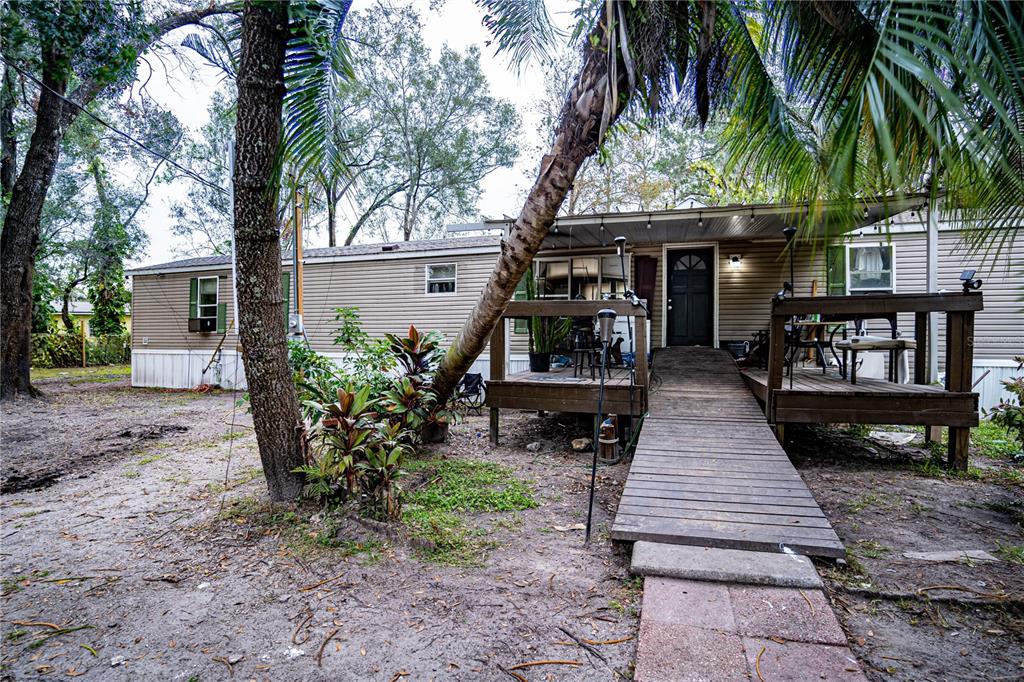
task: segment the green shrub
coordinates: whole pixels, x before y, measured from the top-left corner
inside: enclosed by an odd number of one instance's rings
[[[1011,393],[1011,398],[1002,401],[987,414],[991,421],[1003,427],[1016,439],[1021,452],[1024,452],[1024,376],[1018,376],[1003,381],[1004,388]],[[1024,355],[1013,358],[1018,364],[1018,371],[1024,368]]]
[[[421,429],[431,421],[452,421],[455,415],[435,408],[436,399],[427,382],[440,357],[438,334],[421,334],[412,326],[404,339],[390,334],[384,342],[374,342],[362,331],[355,310],[340,308],[337,318],[342,324],[335,343],[354,355],[342,368],[301,344],[292,344],[290,356],[304,417],[309,421],[310,462],[299,469],[307,478],[305,494],[330,506],[355,500],[366,513],[393,521],[401,516],[401,489],[398,482],[403,475],[402,463],[405,456],[413,452]]]
[[[36,334],[32,335],[32,366],[36,368],[82,367],[82,335],[78,332],[70,333]],[[131,348],[130,335],[86,337],[87,364],[91,366],[100,365],[123,364],[130,362],[131,356]]]

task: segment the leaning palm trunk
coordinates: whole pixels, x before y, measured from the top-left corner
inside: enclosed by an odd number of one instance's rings
[[[624,98],[615,98],[611,91],[609,73],[609,50],[603,26],[598,26],[591,35],[601,39],[596,46],[588,40],[580,73],[563,106],[550,152],[542,158],[539,174],[511,231],[501,246],[501,252],[489,279],[471,315],[443,359],[434,379],[434,387],[441,404],[452,395],[457,384],[486,346],[489,336],[499,321],[518,284],[540,247],[583,162],[596,152],[603,134],[622,111]],[[614,98],[605,110],[608,97]]]

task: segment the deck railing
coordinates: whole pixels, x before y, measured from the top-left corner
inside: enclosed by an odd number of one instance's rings
[[[773,301],[771,318],[767,386],[767,402],[771,406],[774,392],[783,388],[786,324],[795,316],[818,314],[823,322],[844,322],[857,319],[894,319],[898,313],[913,313],[915,317],[914,384],[929,384],[933,378],[928,373],[928,340],[929,320],[931,313],[946,313],[945,361],[946,373],[945,388],[948,392],[971,392],[975,312],[983,309],[983,297],[980,291],[971,293],[877,294],[853,296],[800,297]],[[969,428],[950,426],[949,431],[949,463],[958,468],[966,468]]]
[[[505,378],[506,362],[508,354],[507,341],[507,319],[527,319],[531,317],[579,317],[596,316],[600,310],[611,309],[620,317],[632,317],[639,321],[633,324],[635,366],[638,384],[646,388],[648,379],[648,364],[647,360],[648,346],[646,323],[647,314],[643,307],[633,305],[630,301],[620,300],[593,301],[542,300],[530,300],[526,301],[510,301],[501,319],[492,332],[490,340],[490,379],[497,381]]]

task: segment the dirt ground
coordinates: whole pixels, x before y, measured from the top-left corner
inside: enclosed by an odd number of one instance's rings
[[[786,449],[847,548],[851,559],[846,566],[818,564],[836,611],[869,678],[881,680],[993,680],[1024,679],[1024,566],[1007,559],[1023,559],[1024,490],[996,469],[1011,465],[972,455],[972,465],[980,467],[972,477],[951,477],[926,464],[928,454],[920,439],[911,445],[890,447],[836,430],[817,427],[795,432]],[[934,562],[904,557],[904,552],[933,552],[956,550],[986,550],[1002,559],[997,562],[963,561]]]
[[[475,416],[453,429],[452,442],[421,457],[466,458],[507,464],[532,488],[537,507],[514,512],[469,514],[465,519],[483,551],[477,565],[449,566],[429,561],[401,535],[367,540],[366,529],[324,543],[323,520],[314,507],[269,507],[260,501],[265,489],[248,417],[230,395],[131,389],[122,375],[79,381],[60,376],[40,383],[46,399],[4,405],[0,569],[3,575],[2,679],[174,680],[398,680],[467,679],[589,680],[631,675],[639,606],[639,582],[629,579],[627,558],[615,552],[605,532],[627,468],[622,465],[601,469],[594,541],[586,547],[579,526],[585,519],[589,473],[585,455],[572,453],[567,444],[586,430],[527,414],[508,414],[501,448],[487,443],[486,418]],[[580,665],[550,664],[504,671],[518,664],[542,660],[575,661]],[[540,442],[539,452],[527,452],[525,444]],[[233,417],[239,436],[228,435]]]

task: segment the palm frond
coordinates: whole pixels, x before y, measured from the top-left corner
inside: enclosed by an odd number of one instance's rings
[[[493,36],[497,44],[497,53],[507,53],[513,65],[517,68],[521,68],[532,59],[550,60],[562,32],[553,23],[543,0],[475,0],[477,6],[485,12],[483,23]]]
[[[284,102],[283,142],[285,155],[298,176],[305,176],[314,169],[332,169],[341,173],[346,165],[346,145],[336,143],[340,140],[334,133],[338,128],[336,103],[346,82],[352,78],[349,48],[342,34],[344,23],[351,5],[351,0],[304,0],[290,5],[290,36],[285,63],[285,77],[286,93]]]

